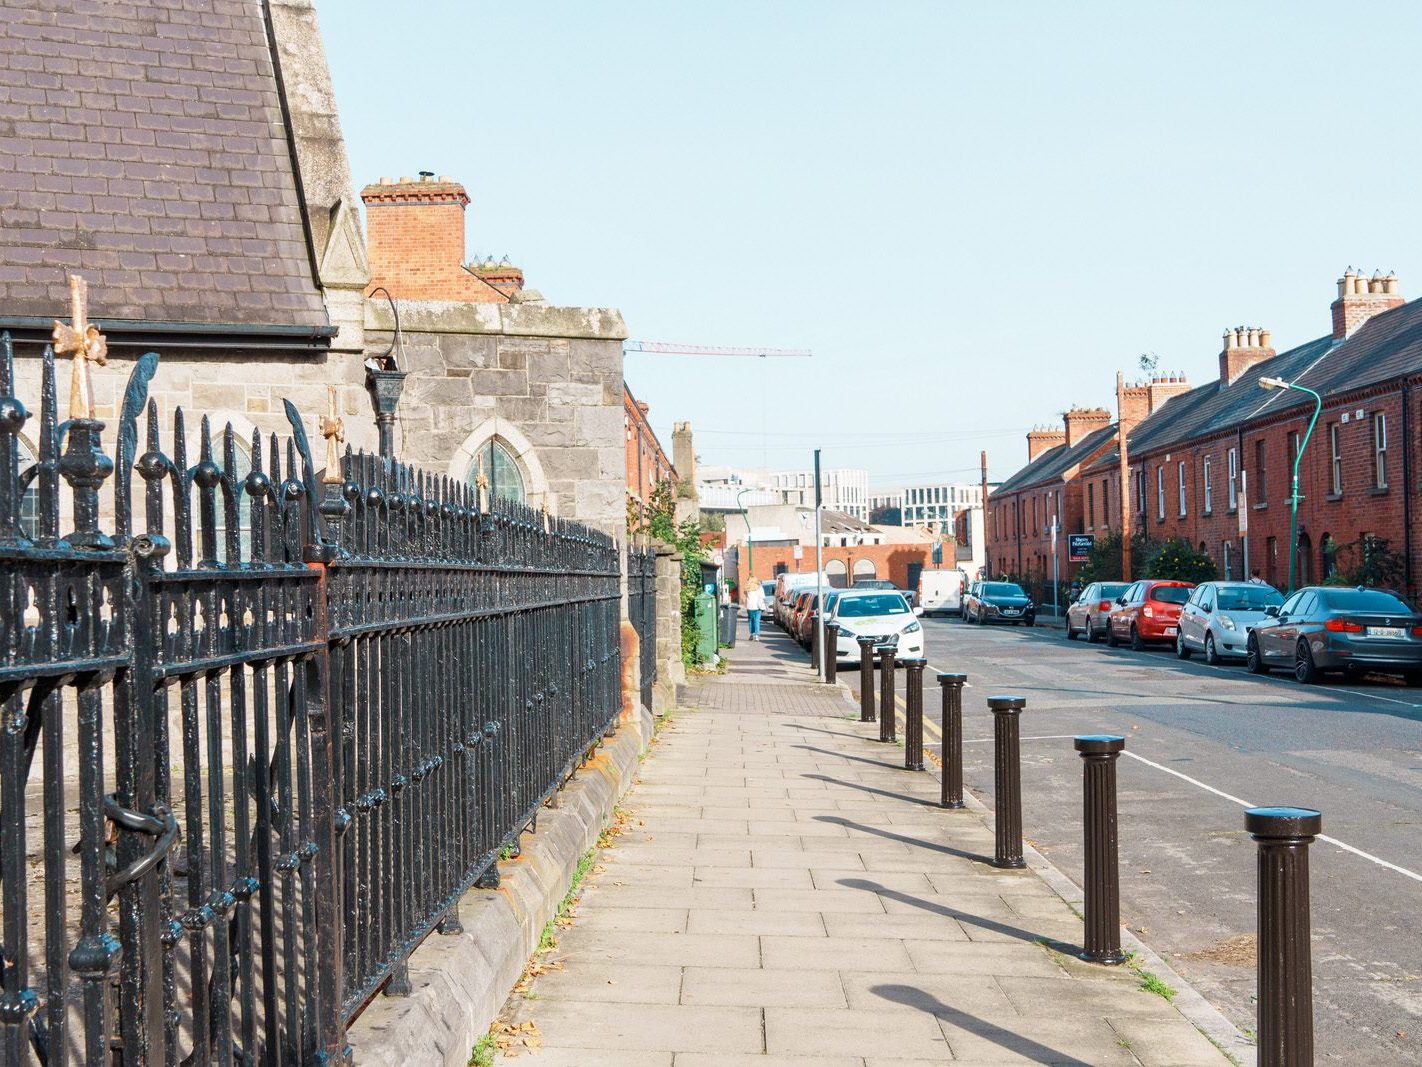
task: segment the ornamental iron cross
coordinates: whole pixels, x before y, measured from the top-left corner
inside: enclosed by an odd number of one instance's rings
[[[69,275],[72,325],[55,320],[52,335],[54,351],[58,355],[73,354],[73,360],[69,412],[70,419],[94,419],[93,391],[89,363],[106,365],[107,345],[105,337],[94,324],[87,322],[86,313],[87,284],[80,275]]]
[[[478,457],[475,483],[477,490],[477,505],[480,512],[486,512],[488,508],[488,492],[490,481],[485,471],[483,454],[482,450]]]
[[[327,449],[326,466],[323,478],[324,484],[339,484],[341,480],[339,444],[344,441],[344,431],[343,420],[339,417],[336,386],[328,386],[328,406],[329,414],[320,418],[320,433],[326,438]]]

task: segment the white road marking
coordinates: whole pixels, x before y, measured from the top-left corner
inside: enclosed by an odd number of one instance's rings
[[[1019,741],[1051,740],[1052,739],[1074,739],[1077,735],[1036,735],[1034,736],[1019,737]],[[990,743],[995,739],[992,738],[981,738],[963,740],[963,744]]]
[[[1123,751],[1123,755],[1127,756],[1153,768],[1174,776],[1201,789],[1246,808],[1252,808],[1258,805],[1220,790],[1171,768],[1162,765],[1130,751]],[[1422,882],[1422,874],[1418,873],[1395,864],[1328,835],[1319,834],[1317,840],[1326,842],[1355,855],[1418,882]]]

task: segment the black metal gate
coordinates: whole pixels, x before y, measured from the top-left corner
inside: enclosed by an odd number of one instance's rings
[[[474,489],[374,457],[347,453],[340,482],[318,484],[300,414],[287,403],[291,437],[238,441],[230,426],[215,435],[204,417],[191,442],[179,409],[166,451],[147,391],[158,357],[139,359],[127,385],[114,458],[99,449],[100,423],[81,418],[58,424],[53,356],[46,351],[38,430],[16,395],[9,338],[0,341],[0,958],[0,1062],[290,1064],[342,1058],[347,1024],[439,922],[457,923],[454,906],[614,723],[620,708],[618,547],[604,534],[508,502],[481,504]],[[19,433],[32,427],[38,459],[21,470]],[[100,529],[99,489],[113,492],[113,528]]]
[[[656,552],[650,545],[629,547],[627,554],[628,615],[639,636],[639,658],[641,703],[648,709],[652,709],[654,687],[657,679],[656,632]]]

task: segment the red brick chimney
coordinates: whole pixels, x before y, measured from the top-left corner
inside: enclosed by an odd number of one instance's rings
[[[404,299],[507,303],[509,293],[464,266],[465,235],[464,210],[470,199],[461,183],[423,171],[419,178],[384,178],[360,191],[366,207],[368,257],[371,269],[371,283],[367,293],[382,285],[396,298]],[[522,273],[516,274],[521,288]]]
[[[1118,420],[1128,433],[1172,398],[1191,389],[1188,382],[1183,376],[1156,376],[1146,382],[1137,382],[1123,387],[1120,398],[1121,403]]]
[[[1112,421],[1110,412],[1103,408],[1074,408],[1064,414],[1065,436],[1065,444],[1069,447],[1074,446],[1092,433],[1109,425]]]
[[[1041,429],[1034,429],[1027,434],[1029,463],[1045,452],[1066,443],[1066,435],[1063,430]]]
[[[1219,355],[1220,387],[1224,388],[1235,381],[1249,368],[1277,354],[1271,343],[1270,331],[1255,327],[1249,328],[1241,327],[1224,331],[1222,349]]]
[[[1377,270],[1370,280],[1361,272],[1356,272],[1350,267],[1338,281],[1338,297],[1331,306],[1334,341],[1340,341],[1352,335],[1370,318],[1380,313],[1402,305],[1406,302],[1400,293],[1396,275],[1391,273],[1384,276]]]

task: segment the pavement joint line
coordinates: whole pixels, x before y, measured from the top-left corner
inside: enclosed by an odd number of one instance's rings
[[[1122,754],[1163,772],[1174,776],[1195,786],[1245,808],[1252,808],[1258,805],[1225,792],[1173,769],[1162,765],[1128,750],[1123,750]],[[1422,882],[1422,874],[1407,869],[1328,835],[1318,834],[1317,840],[1333,845],[1368,861],[1400,874],[1415,881]]]

